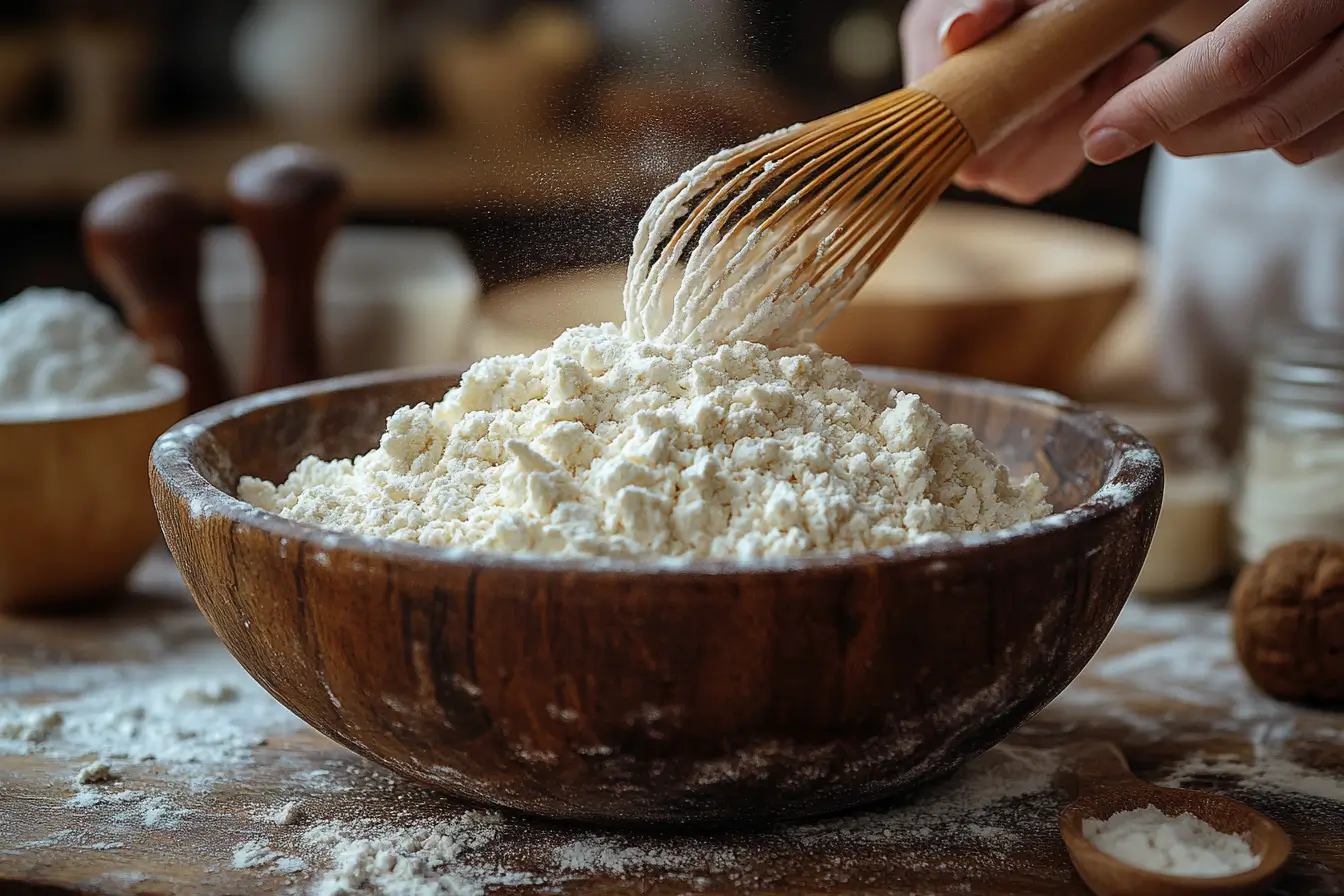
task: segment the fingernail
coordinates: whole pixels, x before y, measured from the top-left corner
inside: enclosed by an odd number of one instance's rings
[[[939,43],[945,53],[948,53],[948,41],[954,29],[963,26],[975,17],[976,11],[967,5],[955,10],[945,19],[940,28],[938,35]]]
[[[1140,148],[1139,142],[1129,134],[1115,128],[1102,128],[1087,135],[1084,141],[1084,154],[1091,163],[1098,165],[1108,165],[1124,159],[1136,153]]]

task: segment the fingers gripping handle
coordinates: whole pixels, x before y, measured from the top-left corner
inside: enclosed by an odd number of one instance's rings
[[[1048,0],[988,39],[954,56],[909,86],[935,95],[959,118],[979,152],[986,151],[1142,38],[1154,23],[1185,0]]]

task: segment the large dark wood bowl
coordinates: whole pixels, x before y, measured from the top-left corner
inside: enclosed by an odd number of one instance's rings
[[[271,694],[324,734],[397,772],[473,801],[555,818],[630,825],[713,825],[791,819],[876,801],[948,772],[992,746],[1045,705],[1079,674],[1109,631],[1140,571],[1161,503],[1162,469],[1157,453],[1131,429],[1051,394],[943,376],[869,370],[873,378],[920,393],[952,421],[966,422],[1015,471],[1039,470],[1060,513],[1016,530],[870,556],[819,558],[757,565],[701,562],[673,571],[648,564],[533,560],[441,550],[324,532],[256,509],[232,497],[241,473],[280,480],[305,456],[346,457],[374,448],[391,411],[442,396],[457,377],[408,373],[364,375],[256,395],[193,416],[162,436],[152,452],[152,487],[164,533],[197,603],[234,656]]]

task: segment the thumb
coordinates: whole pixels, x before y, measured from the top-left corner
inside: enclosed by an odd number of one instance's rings
[[[1115,94],[1084,126],[1082,132],[1084,155],[1095,165],[1109,165],[1134,155],[1158,142],[1176,127],[1175,118],[1180,111],[1173,109],[1173,97],[1162,79],[1152,72]]]

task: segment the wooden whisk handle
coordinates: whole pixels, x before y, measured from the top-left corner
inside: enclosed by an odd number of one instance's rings
[[[181,370],[189,381],[188,405],[193,412],[215,405],[228,397],[223,371],[205,326],[200,303],[201,241],[206,217],[200,204],[172,174],[151,171],[119,181],[96,196],[85,209],[82,225],[85,254],[89,265],[120,306],[133,331],[152,347],[156,362]]]
[[[337,166],[315,150],[299,146],[280,146],[248,157],[236,165],[229,176],[230,203],[235,217],[254,241],[263,271],[263,291],[259,301],[252,387],[258,391],[306,382],[321,375],[317,287],[322,260],[345,211],[346,178]]]
[[[1155,22],[1186,0],[1052,0],[1030,11],[998,33],[942,63],[910,86],[938,97],[961,120],[979,153],[987,150],[1026,121],[1059,99],[1064,93],[1140,40]]]

